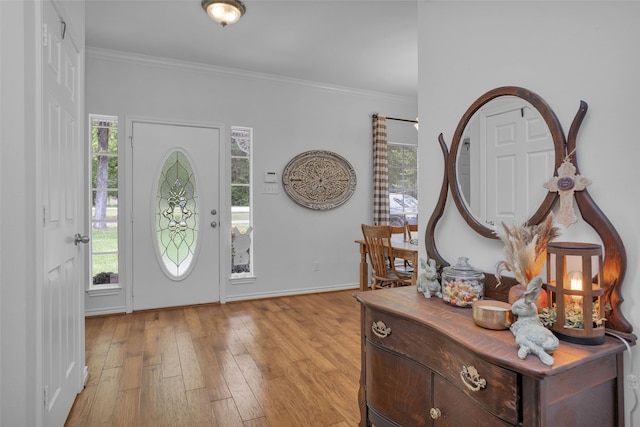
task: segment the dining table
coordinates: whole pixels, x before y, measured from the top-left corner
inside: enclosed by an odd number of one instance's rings
[[[396,258],[404,259],[410,262],[414,269],[411,279],[411,283],[414,287],[417,283],[418,265],[418,250],[417,239],[405,240],[403,235],[397,234],[393,234],[391,240],[392,255]],[[367,246],[364,239],[359,239],[354,241],[359,244],[360,252],[361,256],[360,261],[360,290],[364,291],[369,289],[369,270],[367,250]]]

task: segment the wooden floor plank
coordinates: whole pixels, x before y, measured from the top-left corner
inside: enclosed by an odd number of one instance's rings
[[[143,366],[142,383],[140,395],[140,400],[139,421],[141,426],[164,426],[163,413],[163,409],[164,399],[162,387],[162,374],[160,365]]]
[[[113,425],[120,427],[137,427],[139,424],[138,415],[139,417],[140,388],[136,388],[134,389],[129,389],[119,392],[113,416]]]
[[[214,426],[223,427],[243,427],[243,422],[235,404],[234,399],[225,399],[213,402],[212,404],[215,420]]]
[[[123,369],[122,382],[120,388],[121,391],[140,388],[141,387],[142,377],[143,357],[142,354],[133,356],[125,358],[123,365]]]
[[[162,354],[159,348],[160,342],[159,320],[158,316],[146,316],[144,324],[144,333],[143,356],[143,360],[144,366],[157,365],[161,364],[161,356]]]
[[[133,313],[132,317],[129,335],[126,340],[125,357],[143,355],[144,350],[145,314]]]
[[[205,382],[195,350],[193,343],[191,333],[180,333],[176,335],[176,341],[178,349],[182,374],[185,386],[185,390],[191,390],[203,388],[205,387]]]
[[[208,337],[194,339],[194,348],[201,366],[205,384],[207,390],[211,401],[226,399],[231,397],[231,393],[224,378],[223,371],[214,347]]]
[[[192,424],[191,415],[182,377],[180,376],[173,376],[175,377],[163,378],[162,381],[163,407],[163,417],[167,426],[186,426]]]
[[[359,420],[357,397],[360,367],[360,309],[350,290],[337,292],[218,304],[211,304],[88,318],[85,322],[86,363],[90,372],[85,390],[78,396],[65,425],[69,427],[119,426],[164,427],[186,426],[219,427],[341,427],[357,425]]]
[[[262,409],[256,399],[251,389],[245,379],[235,359],[234,355],[229,351],[221,355],[222,366],[224,373],[225,380],[231,393],[236,406],[243,420],[258,418],[264,415]]]
[[[71,427],[84,427],[87,425],[87,421],[91,415],[92,406],[96,398],[97,384],[86,386],[82,392],[77,397],[71,411],[64,426]]]
[[[190,414],[191,414],[190,419],[191,425],[200,427],[211,426],[215,425],[215,420],[213,412],[213,406],[209,398],[209,395],[206,389],[202,388],[201,389],[189,390],[186,391],[186,395]]]
[[[175,329],[170,325],[161,326],[160,337],[160,348],[162,356],[161,359],[162,372],[163,378],[168,378],[182,375],[179,353],[177,345]]]
[[[97,386],[96,395],[86,425],[95,426],[110,425],[113,419],[113,413],[114,409],[117,405],[120,386],[120,381],[122,373],[122,368],[118,367],[116,368],[104,369],[100,378],[99,384]]]
[[[269,423],[265,416],[260,418],[251,420],[249,420],[244,422],[244,427],[272,427]]]

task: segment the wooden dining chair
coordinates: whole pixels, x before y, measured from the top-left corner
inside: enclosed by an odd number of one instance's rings
[[[381,288],[393,288],[399,286],[411,285],[411,276],[399,273],[396,269],[391,243],[391,231],[389,226],[376,226],[361,224],[362,231],[367,249],[368,256],[373,270],[371,288],[373,290]]]
[[[389,227],[392,235],[396,234],[401,235],[403,235],[403,238],[406,242],[407,238],[407,231],[406,224],[402,226],[394,226],[390,225]]]
[[[417,233],[418,229],[418,224],[411,224],[407,221],[405,221],[405,236],[407,237],[404,239],[409,241],[414,238],[412,233]]]
[[[413,275],[413,268],[408,260],[397,258],[395,261],[395,267],[397,271],[402,275]],[[389,227],[392,235],[402,235],[405,242],[411,240],[407,233],[407,221],[401,226],[396,226],[390,225]]]
[[[396,269],[400,274],[405,275],[413,275],[415,267],[409,260],[396,259]],[[416,233],[417,237],[418,225],[416,224],[411,224],[406,220],[402,228],[404,232],[404,242],[411,242],[413,238],[413,234],[411,233]],[[394,228],[401,228],[399,227],[391,227]]]

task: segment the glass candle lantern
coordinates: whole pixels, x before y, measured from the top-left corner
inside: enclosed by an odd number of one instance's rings
[[[555,315],[555,320],[550,327],[559,339],[579,344],[596,345],[604,343],[604,306],[602,280],[601,276],[603,269],[602,249],[601,245],[586,243],[552,242],[547,245],[547,277],[548,307]]]

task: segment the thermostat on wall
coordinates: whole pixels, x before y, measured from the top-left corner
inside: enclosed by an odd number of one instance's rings
[[[264,181],[266,183],[277,183],[277,173],[275,172],[265,172]]]

